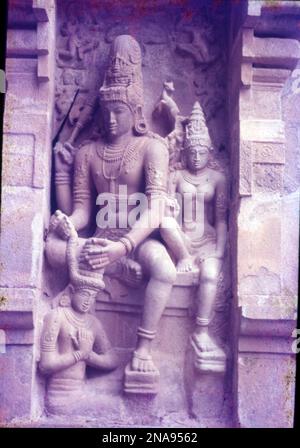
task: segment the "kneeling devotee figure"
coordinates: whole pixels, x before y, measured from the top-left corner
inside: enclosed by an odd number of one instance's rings
[[[161,226],[161,235],[178,261],[177,270],[181,273],[199,268],[199,284],[196,297],[197,305],[196,327],[191,339],[192,345],[196,354],[196,366],[201,369],[224,370],[224,356],[209,332],[209,325],[212,320],[217,293],[218,278],[221,270],[225,250],[227,234],[227,191],[225,174],[209,167],[209,161],[213,154],[212,144],[201,105],[196,101],[185,128],[184,146],[182,151],[185,168],[176,170],[170,173],[169,182],[169,193],[171,197],[179,193],[182,199],[182,225],[181,227],[173,216],[166,216],[163,220]],[[218,354],[216,362],[209,358],[214,352]],[[207,358],[207,362],[203,363],[201,359]]]
[[[58,413],[72,412],[72,408],[80,405],[80,398],[85,398],[84,388],[86,365],[102,371],[110,371],[118,367],[118,360],[115,351],[112,347],[100,322],[90,311],[94,303],[96,295],[104,286],[101,276],[86,270],[83,264],[79,266],[76,257],[76,248],[78,244],[78,236],[71,222],[65,219],[65,239],[67,239],[67,262],[69,270],[70,283],[60,298],[59,306],[48,313],[45,318],[41,338],[41,353],[39,365],[40,372],[48,377],[46,404],[48,411]],[[50,225],[55,228],[61,213],[57,211]]]
[[[100,205],[98,215],[104,207],[101,197],[101,193],[109,193],[115,200],[116,207],[109,207],[110,223],[115,222],[116,226],[98,224],[92,238],[79,238],[77,259],[85,260],[93,271],[105,270],[106,275],[118,275],[124,280],[132,281],[139,280],[142,272],[148,282],[145,292],[141,322],[137,334],[137,344],[131,363],[126,367],[125,384],[126,392],[143,392],[143,381],[146,393],[156,393],[159,373],[151,355],[151,345],[156,334],[159,322],[168,301],[176,275],[176,269],[166,248],[159,240],[153,237],[153,231],[159,228],[164,212],[165,197],[167,186],[168,164],[168,149],[161,138],[148,133],[143,113],[143,89],[141,63],[141,50],[135,39],[127,35],[120,35],[114,41],[111,48],[108,65],[103,84],[99,92],[99,99],[104,131],[103,137],[84,145],[76,152],[72,180],[72,167],[65,158],[67,148],[56,152],[56,194],[58,206],[70,219],[77,231],[81,231],[87,228],[93,217],[93,200],[97,197]],[[46,244],[47,257],[52,266],[65,266],[65,243],[60,236],[64,236],[65,218],[61,216],[55,231],[49,232]],[[125,185],[128,197],[136,193],[145,193],[148,205],[136,220],[130,222],[130,212],[137,205],[126,202],[126,214],[119,204],[123,199],[119,189]],[[130,268],[126,269],[120,268],[120,260],[130,260]],[[131,385],[131,378],[133,384],[141,384],[137,389]]]

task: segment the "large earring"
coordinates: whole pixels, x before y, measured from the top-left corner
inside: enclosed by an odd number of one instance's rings
[[[135,113],[135,118],[134,129],[137,134],[142,135],[146,134],[148,131],[146,121],[142,111],[142,107],[138,106]]]
[[[147,126],[144,120],[139,120],[135,123],[134,128],[137,134],[143,135],[147,133]]]

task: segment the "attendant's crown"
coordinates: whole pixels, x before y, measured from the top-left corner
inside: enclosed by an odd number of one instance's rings
[[[190,116],[187,122],[185,130],[185,134],[184,145],[185,149],[189,149],[191,147],[199,145],[207,147],[211,149],[212,145],[203,111],[198,101],[196,101],[194,105]]]
[[[104,289],[105,285],[103,279],[103,275],[98,272],[92,272],[88,270],[83,268],[79,268],[77,273],[73,272],[70,276],[71,285],[72,284],[76,290],[80,289],[84,289],[93,290],[97,292]]]

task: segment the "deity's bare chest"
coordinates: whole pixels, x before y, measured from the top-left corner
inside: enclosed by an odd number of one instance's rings
[[[98,146],[91,165],[91,170],[94,183],[98,193],[104,192],[117,193],[118,187],[121,185],[126,185],[129,193],[137,191],[142,187],[144,178],[143,161],[143,146],[138,142],[135,141],[126,147],[123,147],[112,149],[104,145],[100,145]]]

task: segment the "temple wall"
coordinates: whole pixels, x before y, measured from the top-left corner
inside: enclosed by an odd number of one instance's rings
[[[50,186],[50,170],[54,84],[53,62],[55,47],[53,28],[55,21],[55,2],[42,3],[38,1],[24,2],[14,2],[16,8],[10,8],[8,24],[6,73],[7,85],[5,105],[3,150],[1,214],[1,296],[3,297],[0,316],[1,326],[6,333],[6,353],[1,355],[1,421],[10,421],[14,419],[27,421],[35,416],[36,359],[37,355],[37,335],[36,331],[37,313],[42,294],[43,242],[45,223],[49,220]]]
[[[231,88],[229,95],[232,116],[231,127],[231,153],[236,162],[236,180],[234,192],[236,214],[234,218],[237,233],[235,274],[236,278],[235,305],[240,311],[240,317],[236,317],[238,342],[235,367],[236,371],[236,418],[241,427],[289,427],[293,425],[293,415],[295,367],[295,354],[292,350],[293,330],[296,326],[297,308],[297,292],[299,208],[299,168],[296,153],[299,147],[295,136],[299,131],[299,118],[295,103],[297,96],[292,87],[297,75],[296,65],[299,58],[299,37],[292,26],[300,12],[288,4],[271,11],[263,2],[249,2],[241,13],[242,26],[233,39],[231,61]]]

